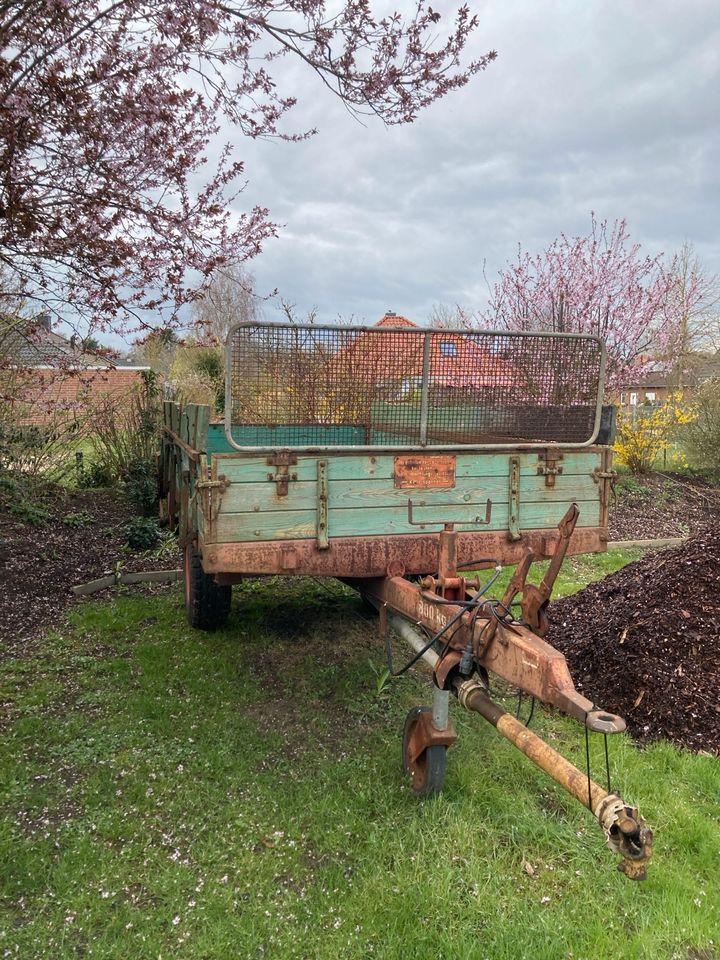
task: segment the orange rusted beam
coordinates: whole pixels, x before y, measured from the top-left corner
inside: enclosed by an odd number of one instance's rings
[[[393,566],[399,574],[433,574],[439,569],[439,539],[437,533],[359,537],[330,537],[328,550],[319,550],[315,539],[219,543],[206,536],[202,544],[203,566],[206,572],[221,573],[308,575],[360,578],[384,577]],[[457,534],[456,562],[460,564],[482,557],[492,558],[505,565],[521,562],[527,548],[539,559],[552,556],[559,540],[558,529],[547,528],[524,532],[522,541],[511,542],[504,531],[462,531]],[[599,527],[584,527],[575,529],[567,554],[606,551],[606,529]]]
[[[460,703],[467,709],[479,713],[495,727],[499,733],[593,813],[605,830],[608,846],[623,858],[618,868],[631,879],[645,879],[648,862],[652,854],[652,833],[636,809],[625,804],[620,797],[605,790],[572,764],[534,733],[489,699],[483,685],[476,679],[463,681],[459,678],[454,681]]]

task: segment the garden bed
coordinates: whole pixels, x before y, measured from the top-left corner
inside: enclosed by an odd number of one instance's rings
[[[124,527],[136,514],[121,489],[69,490],[59,486],[44,486],[32,499],[24,500],[7,494],[0,505],[2,536],[0,540],[0,583],[2,587],[0,606],[0,657],[24,655],[41,634],[62,621],[66,606],[76,601],[71,591],[73,586],[116,571],[120,563],[122,571],[177,568],[180,564],[180,555],[174,540],[162,542],[159,548],[146,552],[134,552],[125,545]],[[161,584],[142,589],[165,589]]]

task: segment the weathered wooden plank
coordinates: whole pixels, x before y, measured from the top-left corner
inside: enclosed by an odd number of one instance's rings
[[[172,429],[173,416],[172,412],[172,408],[174,405],[172,401],[167,401],[167,400],[163,402],[163,423],[165,427]]]
[[[362,455],[328,454],[327,458],[333,479],[346,480],[369,478],[392,480],[395,468],[395,457],[391,455],[366,456]],[[269,470],[266,457],[247,457],[240,454],[229,455],[215,454],[212,459],[217,462],[218,473],[227,477],[231,482],[245,483],[266,482]],[[457,454],[456,477],[509,477],[510,453],[483,452],[474,454]],[[562,462],[563,470],[557,481],[571,476],[590,475],[595,468],[600,466],[600,451],[594,447],[584,451],[566,453]],[[297,473],[299,481],[312,481],[316,479],[318,456],[299,456],[297,465],[293,465],[292,473]],[[520,476],[537,476],[537,467],[541,465],[536,452],[516,454],[520,457]]]
[[[190,442],[194,449],[202,452],[206,452],[208,447],[208,434],[210,414],[211,412],[210,407],[206,405],[197,405],[193,434]]]
[[[181,419],[181,409],[178,403],[172,401],[170,408],[171,421],[170,423],[171,429],[174,433],[179,434]]]
[[[397,488],[389,479],[338,480],[328,469],[329,508],[364,507],[370,509],[386,506],[406,506],[409,498],[415,503],[450,504],[483,506],[488,498],[495,502],[508,499],[508,477],[458,478],[454,488],[422,489]],[[287,496],[277,497],[276,484],[266,481],[262,483],[233,483],[222,495],[222,509],[224,513],[284,511],[316,508],[318,491],[316,481],[289,482]],[[533,502],[562,502],[568,504],[576,499],[588,501],[599,498],[599,488],[590,476],[568,476],[560,475],[553,487],[547,487],[542,476],[526,476],[520,478],[520,506]]]
[[[408,524],[406,508],[397,507],[330,509],[328,525],[333,537],[385,535],[437,531],[443,521],[468,519],[475,515],[475,510],[457,506],[450,508],[429,507],[415,511],[415,520],[427,519],[427,525],[413,526]],[[226,542],[281,539],[308,539],[316,537],[316,510],[282,511],[271,513],[226,513],[221,509],[217,523],[217,542]],[[519,522],[521,530],[555,527],[563,517],[569,505],[568,501],[521,505]],[[493,505],[490,525],[471,528],[481,531],[506,530],[508,522],[508,505],[507,501]],[[578,526],[597,526],[599,519],[599,501],[578,501],[580,512]]]
[[[188,404],[183,411],[183,416],[185,423],[185,432],[182,439],[195,449],[195,436],[198,413],[198,404]]]

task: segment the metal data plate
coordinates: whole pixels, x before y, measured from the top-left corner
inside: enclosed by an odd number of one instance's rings
[[[427,456],[410,455],[395,457],[394,474],[394,484],[396,488],[436,489],[445,488],[453,488],[455,484],[455,472],[456,460],[455,456]]]

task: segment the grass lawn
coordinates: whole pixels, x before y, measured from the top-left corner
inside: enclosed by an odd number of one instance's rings
[[[249,581],[237,590],[229,629],[208,636],[186,627],[181,593],[173,590],[157,596],[124,595],[75,607],[70,630],[48,636],[35,659],[6,662],[0,673],[6,723],[0,766],[3,815],[0,830],[0,956],[25,958],[329,958],[488,960],[535,958],[712,960],[720,955],[720,762],[662,744],[640,751],[622,736],[611,743],[613,787],[636,803],[656,831],[655,857],[645,884],[632,884],[619,873],[594,820],[478,717],[454,710],[460,741],[450,751],[445,792],[433,801],[417,802],[399,770],[400,736],[405,712],[430,693],[422,670],[384,687],[381,646],[356,597],[337,583]],[[532,726],[581,766],[585,741],[577,724],[538,709]],[[624,562],[616,551],[601,558],[568,560],[564,592]],[[602,743],[596,742],[594,774],[602,783]]]

